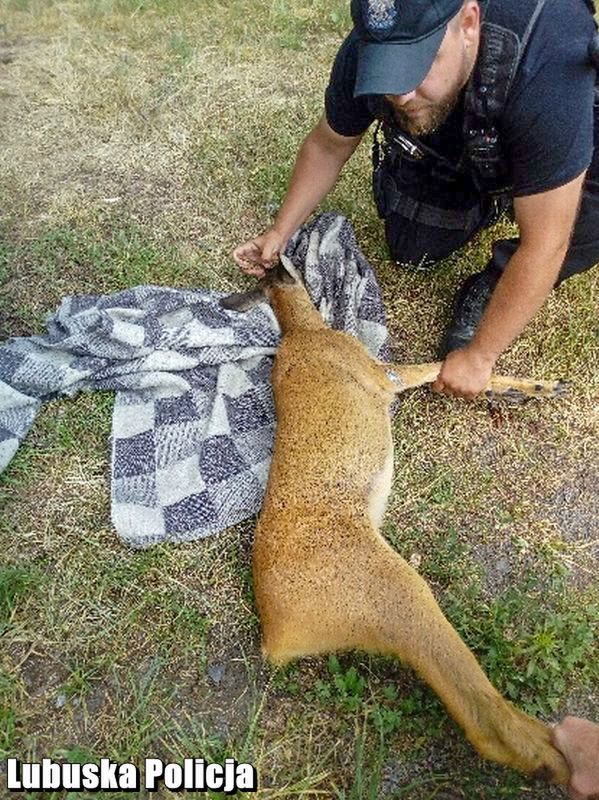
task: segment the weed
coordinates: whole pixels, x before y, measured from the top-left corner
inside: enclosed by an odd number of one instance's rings
[[[5,758],[9,756],[12,751],[14,744],[17,721],[14,709],[3,704],[0,704],[0,757]]]
[[[564,575],[554,575],[546,582],[537,573],[529,575],[522,587],[510,587],[491,603],[484,602],[479,587],[472,585],[465,597],[460,599],[451,591],[446,594],[443,601],[449,618],[470,646],[480,655],[483,666],[494,685],[531,714],[551,714],[558,709],[565,696],[570,677],[576,674],[579,681],[588,684],[597,679],[597,666],[593,656],[599,625],[599,609],[593,603],[576,606],[568,606]]]
[[[337,792],[336,797],[340,800],[378,800],[380,793],[379,789],[382,769],[387,752],[384,736],[380,733],[376,736],[374,746],[369,746],[369,737],[366,717],[364,718],[362,727],[358,728],[355,739],[354,774],[352,783],[348,790]]]
[[[206,661],[224,661],[244,643],[251,663],[259,663],[258,632],[248,566],[252,524],[200,542],[133,553],[122,547],[110,525],[108,448],[112,395],[49,402],[0,481],[0,628],[2,632],[0,747],[17,755],[63,753],[72,759],[142,757],[156,751],[171,759],[249,755],[257,764],[265,797],[383,797],[385,763],[426,755],[423,771],[400,779],[394,798],[552,798],[553,791],[479,762],[430,691],[390,659],[343,654],[315,681],[313,665],[291,665],[272,676],[274,691],[265,696],[259,679],[242,670],[234,695],[214,687],[204,694]],[[323,111],[323,95],[334,54],[352,25],[348,0],[246,0],[217,4],[199,0],[6,0],[0,28],[10,53],[10,90],[2,100],[6,146],[0,153],[0,188],[5,197],[0,252],[0,337],[36,333],[64,295],[109,293],[140,283],[236,290],[243,281],[229,254],[236,245],[266,229],[282,199],[299,145]],[[593,651],[596,571],[590,524],[596,451],[595,396],[597,271],[562,284],[497,367],[507,374],[569,377],[574,389],[566,403],[533,403],[509,413],[417,392],[404,398],[394,424],[397,468],[385,532],[394,546],[429,579],[440,603],[499,687],[520,706],[549,712],[577,692],[587,714],[597,715],[585,687],[598,685]],[[459,281],[487,264],[494,239],[515,234],[504,220],[431,272],[409,273],[390,260],[371,196],[368,135],[321,207],[346,214],[379,278],[399,362],[430,361],[446,321],[450,300]],[[488,579],[503,547],[510,548],[510,590],[501,591]],[[81,700],[57,710],[47,696],[59,690]],[[48,670],[28,669],[27,654],[33,647]],[[432,773],[429,758],[439,750],[448,761]]]
[[[297,663],[292,662],[283,667],[277,669],[274,673],[272,679],[272,684],[275,689],[286,693],[292,696],[296,696],[300,693],[301,689],[299,681],[299,668]]]
[[[89,763],[96,763],[99,761],[99,757],[92,751],[86,748],[76,745],[75,746],[67,749],[59,750],[53,754],[55,758],[59,758],[67,762],[80,764]]]
[[[66,681],[59,691],[68,699],[75,699],[79,702],[83,701],[92,688],[94,682],[98,677],[98,669],[92,666],[82,665],[78,665],[73,667]]]
[[[9,249],[8,245],[0,241],[0,285],[6,280],[8,273]]]
[[[19,600],[30,594],[34,586],[39,586],[41,576],[37,568],[29,566],[7,566],[0,568],[0,636],[4,634],[8,629]]]
[[[319,681],[316,685],[316,692],[323,698],[332,697],[341,707],[354,712],[362,703],[367,683],[354,666],[350,667],[346,670],[342,669],[336,656],[331,654],[328,659],[328,668],[332,678],[332,684],[326,684]]]

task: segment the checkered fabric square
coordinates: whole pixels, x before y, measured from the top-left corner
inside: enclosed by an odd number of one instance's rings
[[[112,521],[122,540],[135,548],[165,541],[186,541],[211,535],[259,512],[265,488],[273,445],[275,419],[270,377],[273,359],[281,334],[271,308],[264,302],[243,315],[220,307],[222,293],[206,290],[191,291],[153,286],[140,286],[108,296],[67,296],[49,320],[46,335],[11,339],[0,347],[0,470],[5,469],[33,422],[41,403],[53,397],[97,390],[115,390],[112,435]],[[355,334],[375,357],[388,361],[390,355],[381,294],[373,272],[359,249],[349,222],[339,215],[328,212],[298,231],[288,245],[287,254],[304,276],[309,293],[329,326]]]

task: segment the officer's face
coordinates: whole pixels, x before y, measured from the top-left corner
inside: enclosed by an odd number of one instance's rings
[[[432,67],[422,83],[412,92],[402,95],[385,95],[386,99],[392,107],[397,121],[402,129],[413,135],[418,136],[433,132],[443,123],[455,106],[462,90],[468,80],[476,59],[480,21],[477,2],[468,2],[449,25]]]

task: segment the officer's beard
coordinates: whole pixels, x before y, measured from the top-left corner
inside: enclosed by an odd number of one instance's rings
[[[413,136],[418,137],[430,134],[436,132],[447,119],[455,108],[457,104],[463,87],[458,85],[450,97],[436,104],[431,104],[423,109],[423,112],[416,117],[407,113],[404,109],[394,106],[393,111],[396,120],[402,130]]]
[[[433,103],[422,106],[422,112],[417,115],[407,113],[405,108],[392,103],[392,109],[398,124],[405,132],[413,136],[418,137],[436,132],[448,118],[459,102],[462,91],[468,81],[474,66],[476,55],[476,50],[470,56],[465,49],[460,71],[453,88],[446,98],[437,103]]]

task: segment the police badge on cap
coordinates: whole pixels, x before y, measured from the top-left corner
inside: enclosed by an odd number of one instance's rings
[[[362,17],[365,26],[369,33],[375,38],[378,34],[392,30],[395,26],[397,20],[398,12],[399,0],[361,0],[362,4]]]
[[[460,10],[463,0],[351,0],[351,11],[355,29],[359,39],[358,67],[354,95],[373,94],[405,94],[416,88],[424,79],[431,67],[445,34],[448,22]]]

